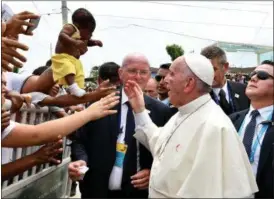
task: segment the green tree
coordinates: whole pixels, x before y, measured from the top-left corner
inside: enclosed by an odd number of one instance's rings
[[[88,87],[94,89],[98,86],[97,85],[98,74],[99,70],[98,72],[99,67],[97,66],[93,66],[91,70],[88,78],[85,79],[85,87]]]
[[[170,56],[172,61],[173,61],[178,57],[184,55],[184,49],[180,46],[176,44],[171,44],[173,45],[168,45],[166,46],[166,50],[169,55]]]

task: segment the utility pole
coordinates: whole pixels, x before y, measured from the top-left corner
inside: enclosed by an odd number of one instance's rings
[[[62,1],[62,8],[61,6],[62,13],[62,17],[63,25],[67,24],[68,22],[68,14],[67,1]]]
[[[52,53],[52,43],[50,43],[50,56],[51,58],[53,54]]]

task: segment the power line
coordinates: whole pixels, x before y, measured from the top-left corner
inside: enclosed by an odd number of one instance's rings
[[[34,6],[40,15],[40,13],[41,13],[38,7],[34,1],[35,0],[32,0],[32,2]],[[42,17],[47,24],[50,29],[51,29],[51,27],[47,20],[45,19],[47,18]]]
[[[48,15],[49,16],[55,14],[61,14],[63,12],[55,12],[51,13],[46,13],[40,14],[41,16],[44,15]]]
[[[203,40],[214,41],[216,42],[218,40],[214,40],[212,39],[206,38],[195,36],[190,35],[182,33],[173,32],[171,31],[163,30],[155,28],[145,26],[136,24],[131,24],[134,26],[144,28],[158,31],[163,32],[169,33],[182,36],[190,37]]]
[[[114,28],[117,29],[123,29],[128,28],[134,24],[129,24],[125,26],[111,26],[97,30],[99,31],[103,31]]]
[[[159,21],[167,22],[182,23],[195,24],[204,25],[221,26],[235,27],[246,28],[259,28],[259,27],[254,26],[240,25],[228,24],[224,24],[208,22],[193,22],[178,20],[161,19],[149,18],[144,18],[138,17],[124,16],[110,15],[106,15],[94,14],[95,16],[104,17],[124,18],[127,19],[138,19],[142,20]],[[274,28],[268,27],[261,27],[261,28],[266,29],[272,29]]]
[[[224,10],[229,10],[245,12],[254,12],[264,14],[268,13],[266,12],[265,12],[258,10],[249,10],[233,8],[227,8],[221,7],[223,8],[211,7],[205,6],[189,5],[182,4],[170,3],[157,2],[145,1],[139,1],[145,3],[158,4],[167,5],[183,7],[189,7],[200,8],[207,9]]]
[[[159,29],[145,26],[137,24],[127,24],[129,25],[119,27],[115,26],[111,26],[103,29],[98,30],[101,31],[102,31],[112,28],[119,29],[123,29],[128,28],[132,26],[138,27],[141,28],[149,29],[162,32],[178,35],[183,36],[199,39],[204,40],[210,41],[214,41],[216,42],[217,40],[210,39],[208,38],[204,38],[196,36],[188,35],[183,33],[179,33],[170,31],[164,30]]]
[[[238,4],[245,5],[251,5],[266,6],[271,6],[272,5],[273,7],[273,4],[267,4],[257,3],[253,3],[253,2],[249,4],[245,3],[235,2],[229,2],[224,1],[220,2],[216,2],[219,3],[233,4],[237,4],[240,5]]]
[[[125,26],[119,26],[121,27],[116,26],[112,26],[105,28],[99,30],[99,31],[103,31],[111,28],[119,29],[123,29],[128,28],[131,26],[132,26],[148,29],[154,30],[156,31],[168,33],[177,35],[182,36],[193,38],[199,39],[202,40],[217,42],[219,42],[222,40],[216,40],[208,38],[200,37],[186,34],[182,33],[175,32],[171,31],[164,30],[151,27],[141,25],[137,24],[129,24]],[[258,45],[260,44],[250,43],[241,43],[244,44],[254,45]],[[221,41],[224,42],[230,43],[234,43],[236,42],[226,41]]]

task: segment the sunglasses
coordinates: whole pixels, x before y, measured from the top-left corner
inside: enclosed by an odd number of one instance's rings
[[[163,79],[165,78],[165,76],[157,75],[156,74],[155,79],[158,83],[159,82]]]
[[[257,75],[257,78],[261,80],[266,80],[270,78],[274,79],[274,77],[267,73],[268,72],[262,71],[255,71],[251,72],[249,76],[250,78],[254,76],[255,75]]]

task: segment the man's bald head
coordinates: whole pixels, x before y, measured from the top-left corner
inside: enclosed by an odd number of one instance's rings
[[[123,58],[122,66],[119,70],[119,75],[120,79],[124,85],[128,80],[136,81],[135,82],[139,84],[140,87],[144,90],[145,87],[150,77],[150,67],[148,59],[143,54],[137,53],[133,53],[126,55],[124,59]]]
[[[145,93],[146,94],[151,97],[156,98],[158,97],[157,88],[157,83],[155,79],[154,78],[150,78],[146,86],[144,91]]]
[[[147,64],[149,68],[150,66],[149,62],[146,56],[140,53],[134,52],[136,53],[133,53],[127,54],[123,60],[122,65],[122,67],[124,67],[131,64],[132,63],[137,63],[135,62]]]

